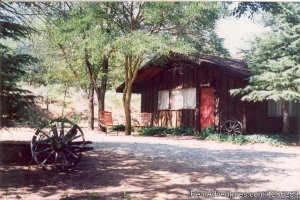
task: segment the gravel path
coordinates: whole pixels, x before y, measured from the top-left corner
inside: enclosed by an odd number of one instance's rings
[[[96,149],[124,154],[128,154],[132,156],[139,156],[154,160],[167,160],[175,165],[178,163],[185,163],[185,167],[191,172],[200,172],[204,169],[214,175],[226,177],[236,185],[242,188],[247,188],[247,191],[266,191],[270,190],[287,191],[291,191],[295,190],[300,191],[300,151],[299,147],[272,147],[268,145],[248,145],[242,146],[234,144],[221,143],[210,141],[199,141],[189,138],[167,138],[120,136],[105,136],[100,139],[93,140]],[[92,134],[89,136],[94,139],[95,135]]]
[[[226,191],[237,192],[278,191],[300,191],[300,147],[273,147],[266,145],[239,145],[206,141],[200,141],[190,137],[166,138],[134,136],[123,136],[107,135],[94,131],[84,130],[86,139],[93,141],[94,151],[88,152],[78,164],[74,172],[65,174],[53,174],[33,167],[28,176],[27,166],[0,165],[0,178],[2,175],[0,198],[7,199],[15,199],[17,194],[24,199],[60,199],[63,195],[77,199],[89,199],[91,195],[98,195],[100,199],[125,199],[131,197],[135,199],[191,199],[190,191]],[[33,131],[29,129],[23,130],[16,129],[8,133],[1,133],[1,140],[21,140],[30,141]],[[9,191],[10,195],[6,195]]]

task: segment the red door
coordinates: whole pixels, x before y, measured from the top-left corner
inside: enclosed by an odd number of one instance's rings
[[[200,88],[200,130],[209,126],[213,125],[214,119],[214,89],[212,88]]]

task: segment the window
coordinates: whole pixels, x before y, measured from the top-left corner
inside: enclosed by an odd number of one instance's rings
[[[281,117],[282,115],[282,101],[268,101],[268,116],[271,117]]]
[[[180,109],[194,109],[196,106],[196,88],[187,88],[189,89],[172,90],[171,93],[171,98],[170,105],[171,109],[175,110]]]
[[[161,110],[165,109],[169,109],[169,91],[167,90],[163,91],[159,91],[158,94],[158,109]]]
[[[293,117],[299,116],[298,115],[297,113],[299,112],[299,104],[292,102],[290,102],[289,105],[289,111],[288,111],[290,116]]]
[[[272,101],[268,101],[268,116],[271,117],[282,117],[283,113],[282,108],[282,101],[276,101],[278,102]],[[298,105],[297,103],[289,102],[289,106],[288,110],[290,118],[291,117],[293,117],[297,116],[297,110]]]

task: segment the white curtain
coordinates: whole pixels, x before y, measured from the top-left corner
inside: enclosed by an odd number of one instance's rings
[[[186,89],[172,90],[171,93],[171,103],[170,101],[171,108],[172,110],[183,109],[194,109],[196,106],[196,88],[188,88]]]
[[[282,115],[282,101],[280,100],[276,102],[271,100],[269,101],[268,102],[268,116],[271,117],[281,117]],[[297,106],[299,106],[299,104],[293,102],[289,102],[288,112],[290,117],[296,117],[297,115]]]
[[[300,104],[299,103],[289,102],[289,111],[288,111],[290,116],[293,117],[299,116],[298,115],[298,109],[300,109],[300,108],[298,108]]]
[[[163,91],[159,91],[158,94],[158,109],[160,110],[165,109],[169,109],[169,91],[167,90]]]
[[[184,96],[183,104],[183,108],[186,109],[194,109],[196,106],[196,88],[190,88],[186,89],[183,89],[183,98]]]
[[[182,90],[172,90],[171,93],[171,109],[174,110],[181,109],[183,106],[183,94]]]

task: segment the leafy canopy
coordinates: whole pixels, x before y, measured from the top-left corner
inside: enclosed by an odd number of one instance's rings
[[[265,18],[265,24],[271,27],[271,31],[264,35],[265,36],[257,37],[252,43],[252,49],[247,54],[247,58],[250,66],[253,71],[253,76],[250,76],[249,85],[241,89],[232,90],[231,94],[235,95],[240,94],[244,94],[241,100],[254,101],[273,100],[277,101],[281,99],[289,101],[300,101],[300,17],[300,3],[283,3],[281,5],[282,9],[280,14],[274,15],[270,15]]]
[[[24,69],[26,65],[32,64],[35,60],[33,57],[27,54],[20,52],[20,49],[14,47],[13,43],[29,36],[29,35],[33,30],[27,26],[22,23],[19,19],[22,19],[22,16],[13,11],[15,10],[12,4],[8,3],[0,3],[0,127],[12,125],[15,121],[20,119],[23,116],[21,111],[29,107],[33,102],[35,98],[30,92],[21,88],[18,84],[21,79],[24,75],[26,73]]]

